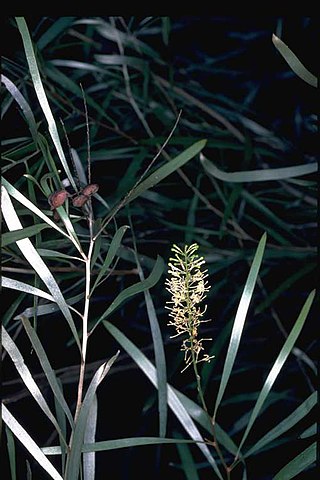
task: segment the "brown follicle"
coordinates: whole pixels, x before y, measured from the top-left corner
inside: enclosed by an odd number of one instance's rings
[[[78,195],[72,199],[72,202],[73,206],[77,207],[81,207],[87,202],[89,198],[88,196],[83,194],[80,194]]]
[[[69,195],[69,194],[66,190],[62,189],[63,190],[60,190],[51,194],[48,198],[48,203],[50,204],[51,208],[51,210],[53,210],[63,205],[66,199]]]
[[[83,188],[83,189],[81,193],[86,196],[90,196],[96,193],[99,189],[99,185],[97,184],[90,184]]]

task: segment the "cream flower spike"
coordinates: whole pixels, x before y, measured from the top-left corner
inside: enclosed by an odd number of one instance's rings
[[[196,253],[199,247],[197,244],[185,245],[184,250],[174,244],[171,250],[176,255],[169,259],[169,268],[168,273],[172,276],[165,281],[166,288],[171,295],[171,300],[166,302],[166,308],[170,310],[169,316],[172,318],[167,325],[175,327],[177,333],[170,338],[173,338],[186,333],[186,337],[182,343],[181,350],[184,351],[184,360],[186,365],[182,372],[192,364],[196,364],[202,361],[210,361],[213,357],[203,352],[204,348],[202,342],[210,339],[198,339],[198,329],[200,324],[209,320],[201,320],[206,310],[206,306],[201,310],[199,305],[206,296],[206,292],[211,288],[206,280],[207,274],[207,270],[200,269],[205,262],[204,257],[199,257]]]

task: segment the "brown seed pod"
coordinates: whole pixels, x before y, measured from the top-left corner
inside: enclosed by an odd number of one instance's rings
[[[53,193],[48,197],[48,201],[51,207],[51,210],[55,210],[54,209],[59,207],[62,206],[69,194],[66,190],[63,189]]]
[[[98,191],[99,187],[99,185],[97,184],[90,184],[88,185],[82,189],[82,192],[81,192],[83,195],[90,196],[94,194]]]
[[[73,206],[78,207],[82,207],[89,199],[90,198],[86,195],[80,194],[78,195],[72,199],[72,202]]]

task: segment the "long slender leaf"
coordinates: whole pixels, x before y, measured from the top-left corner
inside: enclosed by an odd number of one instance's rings
[[[248,451],[244,453],[243,457],[248,457],[254,454],[264,447],[267,444],[271,442],[287,431],[295,425],[305,417],[317,403],[317,392],[313,392],[303,403],[288,416],[267,433],[251,447]]]
[[[177,448],[181,461],[181,467],[184,472],[186,480],[199,480],[199,477],[195,462],[191,453],[188,445],[186,444],[181,443],[177,443]],[[180,437],[180,435],[177,436]]]
[[[95,395],[89,412],[88,419],[85,432],[84,439],[85,444],[93,444],[95,441],[96,430],[98,413],[98,404],[96,395]],[[88,452],[83,455],[83,474],[85,480],[95,480],[95,452]]]
[[[13,362],[22,380],[28,389],[35,400],[47,417],[53,424],[58,432],[63,439],[63,436],[59,426],[39,388],[33,378],[28,368],[25,363],[22,355],[17,347],[4,327],[2,325],[2,340],[4,349],[6,350]]]
[[[28,238],[37,234],[44,229],[50,227],[46,224],[35,224],[35,225],[17,230],[9,232],[6,232],[2,234],[2,247],[4,247],[24,238]]]
[[[117,357],[118,357],[119,351],[109,361],[102,364],[95,374],[89,386],[80,409],[79,413],[73,433],[70,452],[68,457],[66,469],[65,480],[74,480],[78,478],[80,466],[80,460],[88,418],[89,412],[91,408],[97,388],[107,374]]]
[[[1,74],[1,81],[18,104],[20,107],[27,121],[33,140],[37,145],[37,127],[34,115],[30,106],[14,83],[8,78],[4,75]]]
[[[167,419],[167,379],[166,362],[163,341],[159,324],[152,298],[148,290],[147,289],[144,293],[146,305],[147,308],[155,355],[155,364],[157,375],[158,397],[159,421],[159,437],[166,437]]]
[[[207,446],[203,444],[203,439],[189,414],[175,393],[173,388],[168,383],[168,404],[171,409],[178,419],[183,427],[197,444],[199,448],[202,452],[212,467],[218,478],[222,480],[222,476],[218,468],[215,460]],[[104,321],[103,324],[107,330],[119,343],[133,359],[156,388],[157,386],[157,378],[155,368],[149,360],[145,356],[122,332],[109,322]]]
[[[289,480],[295,477],[300,473],[316,462],[317,452],[317,443],[315,442],[298,455],[277,473],[273,478],[273,480]]]
[[[190,444],[194,444],[194,440],[178,438],[170,438],[148,437],[133,437],[129,438],[124,438],[112,440],[101,441],[89,444],[84,444],[82,448],[82,453],[90,452],[94,452],[114,450],[139,446],[152,445],[183,443]],[[42,452],[46,455],[61,455],[61,448],[58,446],[51,446],[49,447],[43,447]]]
[[[17,462],[15,444],[14,436],[11,430],[6,426],[5,430],[7,441],[7,445],[8,453],[10,468],[11,480],[15,480],[17,479],[16,472],[16,468]]]
[[[21,316],[21,320],[30,340],[44,372],[55,397],[58,401],[66,415],[72,428],[74,423],[70,410],[62,393],[59,385],[54,371],[51,366],[48,358],[45,351],[35,330],[31,325],[29,321],[25,316]]]
[[[58,285],[52,274],[28,238],[16,242],[17,245],[21,252],[43,281],[50,292],[55,301],[59,306],[70,327],[80,351],[81,349],[78,334],[69,309]],[[3,217],[10,231],[11,230],[21,229],[22,226],[13,206],[7,191],[4,186],[1,187],[2,193],[2,207]]]
[[[93,286],[91,292],[94,290],[99,282],[105,274],[107,270],[111,264],[120,246],[122,238],[126,231],[129,227],[126,225],[124,225],[117,230],[111,242],[109,249],[103,264],[99,269],[99,273]]]
[[[240,342],[246,317],[255,286],[258,274],[262,260],[266,243],[266,233],[264,233],[259,242],[247,279],[239,304],[236,315],[228,349],[218,392],[215,405],[213,418],[215,419],[218,408],[220,404],[228,382],[230,377]]]
[[[50,26],[37,42],[37,46],[39,50],[43,50],[46,46],[54,40],[64,31],[71,25],[72,25],[74,21],[77,17],[66,16],[55,19],[54,23]]]
[[[172,173],[185,164],[191,159],[195,157],[206,145],[206,140],[200,140],[185,150],[180,154],[169,162],[165,164],[150,175],[144,180],[135,188],[132,191],[126,199],[126,203],[128,203],[139,196],[142,193],[155,185]]]
[[[289,167],[277,168],[258,170],[253,170],[237,172],[225,172],[221,170],[200,153],[200,160],[203,167],[208,174],[225,182],[238,182],[242,183],[247,182],[262,182],[280,180],[297,177],[313,173],[317,171],[317,163],[315,162]]]
[[[75,191],[77,190],[75,182],[68,165],[63,151],[57,128],[55,121],[50,108],[42,82],[39,71],[31,39],[27,25],[23,17],[16,17],[16,21],[22,38],[30,73],[39,102],[48,123],[49,131],[50,134],[66,174]]]
[[[297,320],[294,325],[270,371],[266,379],[255,405],[246,429],[240,443],[238,451],[240,451],[263,405],[265,400],[271,389],[282,367],[290,353],[301,331],[310,310],[315,294],[315,289],[308,296],[305,303],[302,308]]]
[[[318,78],[314,75],[308,70],[305,67],[295,54],[291,50],[280,38],[273,34],[272,39],[273,43],[277,49],[286,61],[290,67],[294,72],[297,75],[310,85],[317,88],[318,84]]]
[[[19,291],[28,293],[29,294],[41,297],[54,302],[54,300],[53,296],[44,291],[23,282],[21,282],[17,280],[5,277],[1,277],[1,286],[7,288],[8,288]]]
[[[123,302],[132,296],[142,292],[153,287],[157,283],[161,276],[164,270],[164,262],[162,258],[158,256],[155,264],[150,274],[146,279],[123,290],[120,293],[113,301],[103,314],[100,317],[96,322],[94,328],[103,320],[116,310]]]
[[[13,433],[15,436],[30,453],[34,457],[37,462],[48,474],[52,479],[57,480],[63,480],[62,476],[59,473],[49,461],[41,450],[35,442],[21,425],[10,412],[4,404],[2,404],[2,416],[3,420]]]
[[[35,205],[23,195],[12,185],[4,178],[1,178],[2,186],[5,187],[9,194],[23,205],[42,219],[49,225],[70,240],[70,237],[48,217]]]

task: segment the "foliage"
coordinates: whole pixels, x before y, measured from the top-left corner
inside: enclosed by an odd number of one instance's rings
[[[298,58],[303,51],[280,34],[287,22],[268,17],[260,30],[237,31],[239,19],[214,17],[98,17],[22,18],[7,18],[8,43],[5,47],[1,79],[3,87],[2,116],[5,133],[2,144],[2,296],[6,305],[3,317],[3,451],[9,478],[30,478],[101,479],[107,470],[111,479],[134,478],[142,468],[148,478],[227,479],[307,478],[315,467],[315,322],[314,318],[316,199],[315,115],[313,109],[315,79],[309,59]],[[209,353],[212,362],[199,363],[202,389],[189,368],[182,373],[183,355],[168,326],[166,267],[172,245],[197,244],[206,264],[210,292],[206,290],[207,316],[212,321],[202,324],[201,336],[212,339]],[[186,41],[193,27],[204,24],[225,34],[225,44],[191,49]],[[301,37],[313,28],[310,19],[301,18]],[[246,65],[245,58],[250,50],[260,68]],[[269,82],[257,74],[265,67]],[[178,48],[180,37],[186,44]]]

